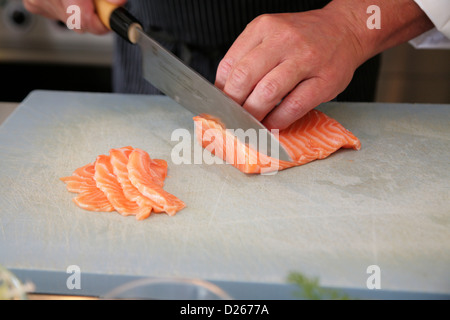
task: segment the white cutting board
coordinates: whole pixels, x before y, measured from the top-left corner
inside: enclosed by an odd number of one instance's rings
[[[235,282],[283,284],[289,272],[296,271],[319,279],[323,286],[366,289],[367,268],[372,265],[380,266],[382,290],[450,294],[450,133],[450,105],[370,104],[328,103],[319,107],[361,139],[361,151],[341,150],[326,159],[280,172],[272,176],[249,176],[228,165],[189,164],[173,165],[170,154],[179,141],[171,141],[172,131],[183,127],[193,133],[193,115],[166,97],[153,96],[34,91],[0,128],[0,264],[13,269],[65,272],[69,265],[78,265],[82,272],[96,274],[168,277],[173,276]],[[167,160],[170,167],[165,189],[184,201],[188,206],[174,217],[160,214],[143,221],[113,213],[92,213],[77,208],[59,177],[70,175],[74,169],[93,161],[98,154],[107,154],[109,149],[129,145],[147,150],[151,157]]]

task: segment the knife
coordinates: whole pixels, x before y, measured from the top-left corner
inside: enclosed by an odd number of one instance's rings
[[[142,25],[136,18],[123,7],[112,4],[104,0],[95,0],[95,6],[100,19],[105,26],[132,44],[139,45],[142,51],[143,61],[143,70],[144,78],[160,91],[196,115],[207,114],[218,120],[227,129],[231,129],[244,134],[234,134],[244,143],[248,143],[252,148],[273,158],[285,161],[292,161],[288,153],[281,145],[276,137],[247,111],[241,106],[169,51],[164,48],[144,32]],[[245,132],[250,129],[257,134],[249,136]]]

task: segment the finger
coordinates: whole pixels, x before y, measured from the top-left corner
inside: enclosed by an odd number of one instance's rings
[[[86,22],[86,28],[87,28],[89,32],[100,35],[100,34],[104,34],[110,31],[101,21],[97,14],[96,9],[92,2],[92,0],[87,0],[90,4],[92,6],[92,10],[89,10],[86,19],[85,24]],[[115,5],[122,6],[126,4],[128,0],[108,0],[106,1]]]
[[[120,5],[124,5],[127,1],[128,0],[106,0],[109,2],[113,4]]]
[[[243,104],[260,80],[280,63],[281,57],[275,52],[262,43],[253,49],[237,63],[229,75],[227,80],[224,86],[223,91],[234,100],[240,104]]]
[[[70,6],[75,6],[79,8],[79,14],[80,23],[79,27],[74,28],[73,31],[79,33],[83,33],[87,32],[95,34],[104,34],[110,31],[102,24],[95,11],[94,1],[90,0],[64,0],[60,2],[65,9],[65,18],[64,22],[68,21],[75,12],[69,10]]]
[[[245,102],[243,106],[250,113],[258,120],[262,121],[270,111],[304,79],[305,72],[292,62],[288,61],[284,61],[268,73],[261,79]]]
[[[61,20],[65,17],[65,11],[61,2],[54,3],[49,1],[29,0],[23,0],[23,3],[26,10],[34,14],[41,15],[50,19]]]
[[[281,130],[286,128],[294,122],[304,116],[308,112],[322,103],[333,99],[332,95],[328,93],[327,85],[319,78],[311,78],[300,83],[270,114],[263,120],[263,124],[269,129],[279,129]]]
[[[84,10],[82,16],[82,20],[81,27],[82,31],[88,32],[99,35],[107,33],[110,31],[101,21],[96,12],[95,6],[92,0],[84,0],[83,7]]]
[[[216,75],[216,79],[215,84],[219,89],[223,90],[226,82],[231,72],[234,68],[237,63],[254,48],[262,42],[262,38],[258,37],[256,31],[254,34],[251,29],[252,29],[251,25],[247,26],[241,34],[235,41],[219,64]]]

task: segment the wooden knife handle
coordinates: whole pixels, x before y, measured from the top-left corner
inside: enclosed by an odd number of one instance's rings
[[[138,37],[137,28],[142,30],[142,26],[140,22],[124,8],[124,7],[112,4],[105,0],[94,0],[96,10],[99,17],[102,22],[107,28],[116,32],[120,36],[129,42],[134,44],[138,41]]]

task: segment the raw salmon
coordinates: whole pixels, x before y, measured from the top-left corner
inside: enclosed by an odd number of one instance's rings
[[[114,210],[125,216],[134,215],[137,220],[143,220],[149,217],[152,212],[165,212],[172,215],[186,206],[179,199],[163,190],[164,181],[167,176],[168,166],[166,160],[156,159],[151,159],[147,152],[129,146],[110,150],[109,155],[101,155],[97,157],[96,161],[75,170],[71,176],[60,178],[66,185],[68,191],[80,194],[72,200],[81,208],[92,211],[102,211],[109,212]],[[130,163],[132,153],[137,154]],[[133,173],[130,178],[129,167]]]
[[[96,187],[89,191],[80,193],[77,197],[73,198],[73,201],[81,208],[87,210],[101,212],[110,212],[114,211],[114,208],[101,190]]]
[[[70,192],[79,193],[88,190],[93,186],[96,186],[96,183],[93,177],[95,171],[93,162],[75,170],[71,176],[65,177],[59,179],[66,183],[66,187]]]
[[[94,163],[91,163],[75,170],[71,176],[60,178],[66,185],[68,191],[79,193],[79,195],[72,200],[79,206],[84,209],[92,211],[105,212],[110,212],[115,210],[104,193],[96,186],[96,182],[94,179],[95,167]]]
[[[127,166],[129,160],[129,156],[134,149],[131,147],[125,147],[118,149],[110,149],[110,159],[113,169],[115,175],[122,188],[124,195],[128,200],[136,202],[140,207],[146,207],[151,208],[156,212],[163,212],[163,208],[157,203],[142,195],[139,191],[131,182],[129,178]],[[139,221],[148,217],[150,213],[150,211],[146,215],[136,216]],[[164,170],[167,171],[167,165]]]
[[[110,156],[104,155],[98,155],[95,165],[95,171],[94,178],[98,188],[102,190],[116,211],[125,216],[134,215],[142,217],[148,217],[152,209],[151,206],[141,206],[135,201],[128,200],[125,196],[122,187],[114,173],[114,170],[110,160]]]
[[[293,160],[292,162],[280,161],[258,152],[240,141],[230,132],[214,119],[206,115],[202,115],[194,117],[197,140],[204,148],[237,168],[242,172],[251,174],[277,171],[304,164],[319,159],[323,159],[341,148],[352,148],[358,151],[361,147],[360,140],[338,122],[320,111],[314,109],[287,128],[279,132],[278,139]]]
[[[176,212],[184,208],[185,206],[184,202],[173,195],[167,192],[162,188],[163,184],[163,180],[166,175],[165,170],[160,166],[155,166],[150,157],[144,150],[136,149],[131,152],[127,166],[129,178],[132,183],[143,195],[162,206],[162,208],[168,215],[175,215]]]

